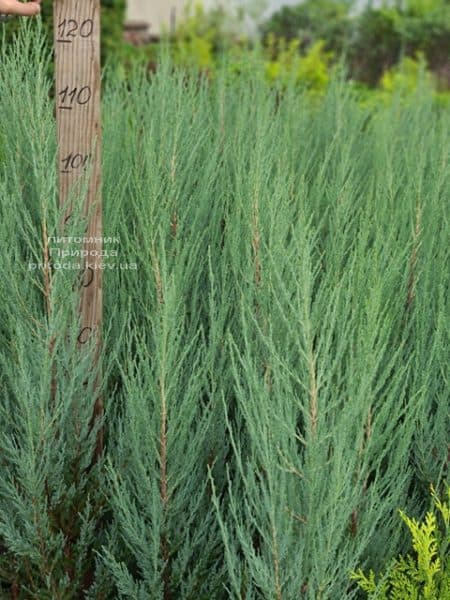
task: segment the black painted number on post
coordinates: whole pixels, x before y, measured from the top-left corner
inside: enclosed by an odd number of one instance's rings
[[[71,153],[65,158],[61,160],[65,168],[60,171],[62,173],[70,173],[81,168],[85,168],[89,157],[89,155],[83,155],[78,153],[74,154],[75,153]]]
[[[72,110],[74,103],[82,106],[88,103],[92,96],[92,92],[90,86],[84,86],[80,88],[75,87],[71,91],[68,85],[57,95],[61,98],[61,105],[57,108]]]
[[[64,19],[58,26],[58,35],[57,42],[66,43],[72,43],[73,39],[78,36],[82,38],[87,38],[91,36],[93,32],[93,28],[94,24],[92,19],[86,19],[80,25],[75,19]]]
[[[87,326],[83,328],[79,334],[78,338],[78,342],[85,345],[93,331],[92,327]]]

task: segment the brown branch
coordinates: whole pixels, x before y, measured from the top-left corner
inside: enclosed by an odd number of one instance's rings
[[[276,600],[282,600],[282,591],[280,579],[280,569],[279,554],[278,545],[276,537],[276,530],[274,526],[272,528],[273,551],[273,555],[275,574],[275,596]]]
[[[169,500],[167,462],[168,461],[167,438],[168,421],[166,384],[164,375],[159,376],[159,387],[161,406],[160,437],[160,497],[162,506],[163,514],[166,515]],[[171,577],[170,568],[170,547],[166,532],[161,535],[161,552],[165,565],[162,575],[164,588],[163,595],[164,600],[171,600],[170,581]],[[153,243],[152,254],[153,269],[155,277],[157,302],[161,307],[164,303],[163,285],[160,268],[155,248]],[[163,525],[165,524],[163,519]]]
[[[254,276],[255,283],[258,288],[261,283],[261,273],[260,244],[259,219],[257,202],[254,202],[252,210],[252,244],[254,260],[255,269]]]
[[[407,308],[410,308],[413,302],[415,297],[417,277],[417,269],[418,249],[420,245],[420,240],[422,216],[422,210],[420,205],[418,204],[416,208],[416,214],[415,227],[413,237],[413,247],[409,263],[409,276],[407,298]]]
[[[161,501],[164,509],[166,509],[168,502],[167,468],[167,403],[164,377],[161,377],[159,382],[161,401],[161,415],[160,438],[160,454],[161,470],[160,474],[161,482]]]
[[[309,364],[310,386],[310,417],[311,429],[314,436],[317,428],[318,412],[318,391],[316,369],[316,364],[312,348],[311,353]]]
[[[20,586],[16,579],[14,580],[11,587],[11,600],[19,600],[20,596]]]
[[[177,234],[178,226],[178,216],[175,208],[172,215],[171,224],[171,235],[173,239],[175,239]]]
[[[43,264],[44,268],[44,295],[46,303],[46,308],[48,317],[50,318],[52,310],[51,301],[52,279],[51,273],[49,268],[50,264],[50,251],[48,241],[48,236],[46,220],[43,218],[42,225],[43,248],[44,260]]]
[[[262,268],[260,252],[260,233],[259,220],[258,205],[256,201],[255,201],[252,208],[252,245],[254,264],[254,280],[257,292],[260,290],[262,282]],[[272,391],[272,371],[269,361],[265,361],[262,366],[264,375],[264,381],[266,388],[269,392]],[[267,320],[262,317],[261,312],[261,306],[257,300],[255,303],[255,312],[257,320],[261,322],[264,335],[267,335],[268,329],[267,324]]]
[[[161,418],[160,441],[160,496],[164,515],[166,514],[169,499],[168,494],[167,454],[167,402],[165,385],[165,381],[162,376],[159,381],[161,402]],[[165,600],[171,600],[170,583],[170,550],[167,535],[163,534],[161,538],[161,552],[165,565],[163,573],[164,591],[163,596]]]
[[[157,300],[160,305],[164,305],[164,299],[162,281],[160,269],[158,261],[154,244],[153,243],[152,252],[152,264],[153,262],[152,268],[155,276],[155,280],[157,296]]]
[[[43,264],[44,268],[43,272],[44,280],[44,289],[43,291],[46,305],[46,309],[48,320],[50,321],[52,310],[51,300],[52,282],[52,278],[50,270],[50,256],[49,241],[46,221],[44,217],[42,221],[43,255]],[[51,367],[51,384],[50,395],[52,404],[54,403],[56,396],[56,365],[52,359]],[[55,335],[53,335],[50,340],[49,345],[49,354],[51,358],[53,357],[54,349],[56,341]]]

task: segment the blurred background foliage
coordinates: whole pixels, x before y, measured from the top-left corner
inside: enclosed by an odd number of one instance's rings
[[[106,65],[126,80],[137,65],[145,65],[150,73],[157,67],[159,51],[163,48],[171,54],[175,64],[199,70],[213,78],[217,67],[222,60],[227,60],[231,77],[244,74],[261,75],[271,84],[282,85],[292,77],[301,86],[318,95],[325,90],[334,69],[344,65],[347,78],[363,97],[372,89],[379,99],[398,91],[404,95],[419,85],[429,85],[439,102],[446,102],[450,88],[450,0],[403,0],[376,8],[369,3],[364,10],[355,11],[353,0],[307,0],[297,5],[283,7],[259,25],[259,36],[255,38],[244,37],[235,19],[219,7],[206,11],[200,2],[190,2],[174,33],[164,35],[161,41],[135,45],[125,41],[123,32],[126,0],[102,0],[102,61]],[[53,38],[52,7],[44,4],[43,20],[48,31],[50,44]],[[12,39],[23,21],[16,19],[3,26],[7,42]],[[53,67],[49,65],[51,76]]]
[[[117,51],[123,44],[123,26],[125,18],[126,0],[101,0],[102,15],[101,24],[101,49],[102,61],[106,62],[109,56],[115,55]],[[53,3],[44,0],[42,4],[42,20],[48,36],[48,41],[49,45],[53,45]],[[14,39],[26,19],[21,18],[13,18],[6,23],[0,26],[0,34],[3,30],[4,36],[4,42],[9,43]],[[53,62],[49,66],[49,75],[53,76]]]

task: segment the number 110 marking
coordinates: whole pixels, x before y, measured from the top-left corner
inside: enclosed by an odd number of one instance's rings
[[[62,91],[57,94],[61,97],[61,105],[57,108],[72,110],[73,106],[64,106],[67,99],[69,99],[71,105],[75,103],[79,105],[85,105],[90,101],[92,96],[92,92],[90,86],[84,86],[79,89],[76,87],[69,91],[69,86],[66,86]]]

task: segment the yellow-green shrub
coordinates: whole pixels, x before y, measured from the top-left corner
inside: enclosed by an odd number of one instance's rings
[[[314,43],[303,56],[299,51],[300,40],[294,40],[287,42],[283,39],[277,39],[273,36],[269,36],[267,42],[267,51],[270,58],[266,63],[265,69],[267,78],[270,83],[278,82],[285,83],[293,79],[301,86],[314,92],[323,92],[330,81],[332,53],[325,50],[325,43],[322,39]]]
[[[173,49],[173,56],[176,63],[181,66],[198,68],[202,70],[212,70],[214,66],[213,46],[211,40],[205,37],[201,37],[197,35],[192,35],[194,36],[183,39],[178,39],[175,43]]]
[[[428,512],[422,522],[416,520],[407,516],[403,511],[399,511],[402,519],[407,526],[411,535],[414,555],[401,556],[394,561],[385,574],[377,579],[372,569],[367,576],[360,568],[351,574],[351,578],[357,582],[360,589],[367,593],[369,599],[386,600],[450,600],[450,558],[449,554],[450,538],[450,486],[447,493],[449,501],[440,501],[432,487],[434,510]]]
[[[398,65],[386,71],[383,75],[380,82],[380,86],[383,91],[390,93],[399,93],[402,95],[409,95],[415,92],[420,85],[424,85],[433,90],[435,89],[435,81],[432,73],[428,71],[426,60],[423,53],[418,52],[416,58],[405,56]]]
[[[183,18],[178,25],[174,36],[172,48],[174,60],[181,66],[197,68],[204,71],[212,72],[215,64],[215,54],[224,35],[224,29],[225,14],[219,9],[206,11],[201,2],[189,2],[186,6]]]

